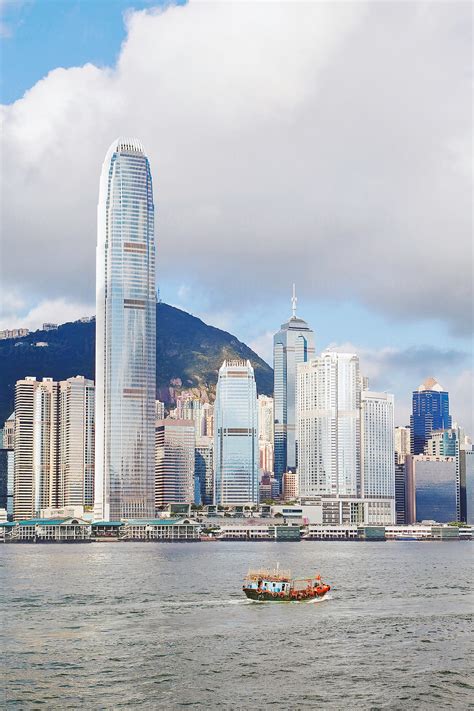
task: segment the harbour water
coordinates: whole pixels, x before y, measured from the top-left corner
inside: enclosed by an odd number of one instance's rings
[[[385,542],[219,543],[185,544],[127,543],[59,545],[4,545],[0,547],[0,589],[2,597],[2,709],[180,709],[260,709],[270,707],[284,709],[461,709],[474,708],[471,669],[473,550],[470,542]],[[250,567],[277,563],[297,574],[319,573],[333,586],[328,598],[316,603],[261,604],[245,600],[241,591],[242,577]]]

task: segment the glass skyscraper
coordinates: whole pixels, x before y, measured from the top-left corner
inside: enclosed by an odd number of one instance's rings
[[[215,403],[214,444],[214,468],[215,504],[236,505],[252,502],[257,503],[259,487],[258,477],[259,467],[257,398],[254,371],[249,361],[232,360],[224,362],[219,371]]]
[[[314,333],[303,319],[296,316],[296,297],[293,289],[293,315],[286,323],[282,324],[280,330],[275,334],[273,346],[274,364],[274,416],[275,420],[274,437],[274,472],[281,488],[282,474],[289,470],[295,471],[297,462],[296,425],[296,392],[297,364],[310,361],[315,355]]]
[[[451,417],[449,413],[449,395],[434,378],[428,378],[417,390],[413,392],[412,403],[412,413],[410,421],[411,441],[411,454],[423,454],[428,440],[434,430],[451,429]]]
[[[102,168],[98,209],[97,269],[96,276],[96,435],[95,458],[95,498],[94,515],[97,520],[152,517],[154,513],[156,351],[156,320],[154,211],[151,170],[141,143],[135,139],[117,139],[109,149]]]

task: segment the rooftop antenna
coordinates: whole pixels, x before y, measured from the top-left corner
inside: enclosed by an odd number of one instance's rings
[[[296,308],[297,300],[295,288],[295,284],[293,284],[292,299],[291,297],[292,307],[292,318],[296,318]]]

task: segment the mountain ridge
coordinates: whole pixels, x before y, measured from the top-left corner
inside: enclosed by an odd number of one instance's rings
[[[184,391],[189,391],[205,401],[213,401],[219,368],[225,358],[248,359],[253,364],[259,394],[273,394],[273,372],[269,365],[245,344],[232,334],[207,324],[199,318],[160,301],[157,305],[157,398],[170,405],[174,403],[177,395]],[[27,376],[50,377],[56,380],[62,380],[75,375],[82,375],[91,379],[95,379],[95,320],[88,322],[77,321],[62,324],[54,331],[37,330],[24,338],[0,340],[0,428],[14,409],[14,389],[16,381]],[[34,346],[39,342],[46,342],[48,346]]]

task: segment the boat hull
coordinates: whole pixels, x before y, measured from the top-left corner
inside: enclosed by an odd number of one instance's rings
[[[250,588],[243,588],[246,597],[252,600],[262,602],[291,602],[306,601],[323,598],[329,590],[329,585],[327,590],[312,593],[313,591],[308,592],[305,590],[287,594],[283,593],[275,593],[264,591],[260,591]]]

